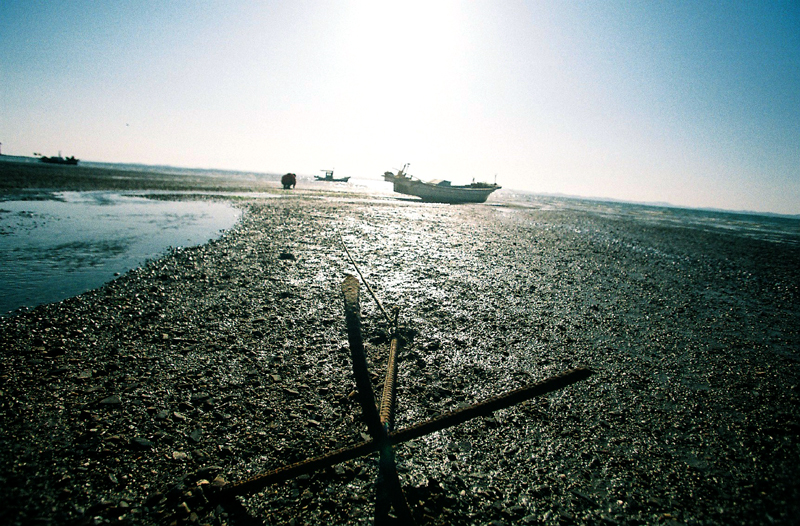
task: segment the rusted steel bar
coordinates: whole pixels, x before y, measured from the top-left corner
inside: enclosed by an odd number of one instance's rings
[[[380,417],[382,425],[390,432],[394,429],[394,417],[396,401],[397,356],[398,350],[397,321],[396,316],[395,323],[394,335],[391,340],[385,380],[381,401],[380,412]]]
[[[396,466],[395,454],[393,446],[388,440],[381,447],[379,459],[379,471],[377,483],[377,493],[375,513],[375,525],[380,526],[388,521],[388,513],[392,505],[402,523],[411,526],[415,524],[411,511],[402,488]]]
[[[465,408],[440,415],[429,420],[389,434],[393,444],[398,444],[462,423],[479,416],[487,416],[497,410],[506,408],[530,399],[562,388],[587,378],[594,372],[585,368],[576,368],[543,381],[528,385],[508,393],[491,398],[483,402],[472,405]]]
[[[413,523],[413,518],[399,480],[399,476],[396,469],[396,462],[394,449],[388,438],[388,432],[393,431],[396,399],[397,357],[399,347],[398,336],[398,318],[399,312],[395,309],[395,316],[393,334],[391,340],[384,387],[381,400],[380,413],[381,423],[387,433],[386,441],[379,459],[378,495],[383,494],[381,499],[376,501],[375,526],[380,526],[388,521],[389,503],[393,502],[398,513],[405,522]]]
[[[361,407],[368,430],[380,453],[379,464],[379,476],[377,484],[377,490],[375,522],[379,525],[386,521],[390,507],[394,506],[395,511],[404,524],[413,525],[413,518],[402,490],[396,468],[393,447],[388,436],[388,429],[382,425],[369,374],[361,331],[360,308],[358,295],[359,289],[358,280],[350,274],[345,279],[342,285],[345,307],[345,315],[354,373]]]
[[[348,275],[342,284],[344,300],[346,324],[353,368],[357,389],[358,397],[370,436],[376,441],[386,433],[381,424],[369,373],[362,339],[358,281],[353,275]]]
[[[528,385],[519,389],[455,411],[443,414],[421,423],[389,434],[390,443],[395,445],[462,423],[479,416],[486,416],[497,410],[506,408],[521,402],[562,388],[587,378],[593,373],[590,369],[578,368],[536,383]],[[227,487],[222,493],[240,495],[257,491],[264,487],[325,468],[372,453],[379,450],[379,445],[374,441],[366,441],[351,447],[341,449],[327,454],[273,470]]]
[[[308,474],[363,456],[373,453],[377,448],[374,441],[365,441],[350,447],[339,449],[329,453],[275,469],[225,487],[220,491],[220,495],[241,495],[254,493],[267,486],[295,478],[304,474]]]
[[[306,474],[372,453],[378,449],[375,439],[382,434],[386,434],[381,425],[368,372],[361,333],[360,308],[358,297],[359,284],[354,276],[348,276],[342,285],[345,302],[345,315],[354,370],[362,410],[373,440],[361,443],[351,447],[337,450],[330,453],[278,468],[224,488],[221,494],[230,495],[239,495],[256,491],[260,488]]]

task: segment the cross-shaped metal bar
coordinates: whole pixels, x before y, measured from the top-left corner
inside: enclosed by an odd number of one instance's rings
[[[342,285],[349,342],[359,400],[371,440],[267,472],[224,488],[216,495],[216,499],[227,500],[238,495],[253,493],[269,485],[281,482],[378,451],[380,455],[376,505],[375,523],[379,525],[385,522],[392,506],[403,524],[413,524],[413,519],[400,484],[395,465],[394,446],[467,421],[480,416],[487,416],[496,411],[562,388],[587,378],[593,373],[590,369],[576,368],[550,378],[457,410],[440,415],[431,419],[398,431],[393,431],[393,422],[398,344],[396,329],[391,340],[387,372],[380,407],[376,406],[375,396],[370,379],[361,333],[360,306],[358,299],[359,285],[356,277],[348,276]],[[397,319],[395,315],[395,330],[397,325]]]

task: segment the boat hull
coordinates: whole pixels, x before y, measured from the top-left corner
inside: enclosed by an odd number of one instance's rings
[[[64,158],[62,157],[41,157],[40,160],[41,162],[49,164],[74,165],[78,164],[79,160],[73,157]]]
[[[392,182],[394,191],[402,194],[420,197],[424,202],[432,202],[453,204],[470,203],[482,203],[486,201],[491,193],[501,187],[497,185],[480,184],[474,185],[454,186],[445,181],[437,183],[425,182],[407,177],[385,174],[385,181]]]
[[[348,182],[350,177],[336,178],[329,178],[321,176],[315,176],[315,179],[319,181],[334,182]]]

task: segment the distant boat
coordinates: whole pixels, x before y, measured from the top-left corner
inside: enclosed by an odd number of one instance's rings
[[[40,157],[40,161],[46,163],[52,164],[75,165],[79,164],[79,160],[73,156],[65,158],[61,156],[61,151],[58,156],[50,156],[52,157],[42,156]]]
[[[337,182],[347,182],[350,177],[334,178],[333,176],[334,170],[322,170],[326,174],[323,176],[315,176],[315,179],[320,181]]]
[[[495,184],[476,182],[467,185],[452,185],[450,181],[442,180],[435,180],[428,182],[424,182],[405,173],[408,163],[395,174],[388,171],[384,173],[384,180],[393,183],[394,192],[420,197],[423,201],[454,204],[463,203],[484,203],[490,194],[502,186]]]

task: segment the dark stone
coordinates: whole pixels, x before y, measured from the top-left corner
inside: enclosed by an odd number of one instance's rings
[[[137,449],[149,449],[153,447],[154,443],[147,439],[140,437],[136,437],[131,439],[130,444],[132,448]]]
[[[113,395],[111,396],[106,398],[100,401],[100,404],[110,406],[119,405],[122,403],[121,398],[117,395]]]

